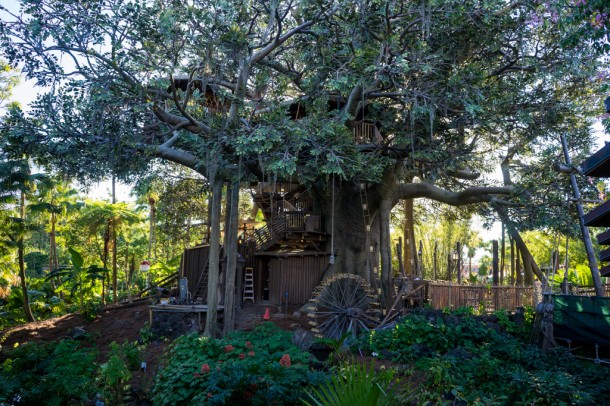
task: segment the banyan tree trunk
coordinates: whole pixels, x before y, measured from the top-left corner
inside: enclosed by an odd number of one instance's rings
[[[211,224],[208,275],[207,304],[206,322],[204,332],[204,336],[211,337],[217,334],[217,323],[218,289],[220,268],[220,224],[223,181],[219,175],[215,175],[212,184],[212,202],[210,224]]]

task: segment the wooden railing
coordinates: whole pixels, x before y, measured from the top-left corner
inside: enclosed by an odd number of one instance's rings
[[[256,243],[256,251],[263,251],[269,248],[279,241],[282,238],[283,234],[286,230],[286,218],[282,215],[277,215],[264,226],[253,231],[253,236]]]
[[[156,294],[156,287],[171,287],[179,278],[178,271],[169,275],[158,280],[152,282],[150,286],[140,291],[136,296],[141,298],[145,293],[155,289]]]
[[[583,286],[571,286],[570,291],[571,294],[579,296],[594,296],[596,295],[594,286],[589,286],[585,285]],[[606,297],[610,297],[610,284],[607,284],[603,286],[605,293]]]
[[[536,300],[532,287],[492,286],[457,285],[449,284],[429,283],[428,290],[428,304],[434,308],[439,309],[451,307],[455,308],[460,307],[472,307],[488,312],[492,312],[500,309],[513,310],[520,306],[534,306]]]
[[[375,124],[364,122],[359,122],[353,129],[354,139],[357,144],[378,144],[383,142],[383,138],[380,133]]]
[[[305,217],[302,211],[288,211],[283,214],[285,215],[286,231],[305,231]]]

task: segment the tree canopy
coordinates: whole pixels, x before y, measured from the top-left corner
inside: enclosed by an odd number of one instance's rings
[[[430,197],[453,205],[492,200],[488,193],[506,193],[505,189],[484,189],[491,184],[476,175],[492,171],[498,155],[512,148],[523,154],[536,153],[554,132],[569,131],[586,141],[590,138],[579,131],[596,110],[597,98],[588,91],[607,43],[598,40],[608,34],[602,2],[468,1],[361,1],[236,2],[198,1],[189,2],[127,1],[85,2],[24,0],[19,12],[1,24],[3,52],[12,64],[20,64],[26,76],[52,88],[34,104],[31,116],[14,132],[21,144],[44,162],[51,162],[82,178],[99,178],[111,171],[127,179],[148,169],[152,158],[168,159],[207,174],[211,168],[242,169],[242,175],[261,179],[266,172],[312,182],[332,173],[345,178],[381,182],[387,169],[399,163],[403,168],[396,197]],[[349,128],[362,119],[377,124],[384,139],[379,145],[355,145]],[[306,112],[301,120],[293,121],[286,111],[295,107]]]

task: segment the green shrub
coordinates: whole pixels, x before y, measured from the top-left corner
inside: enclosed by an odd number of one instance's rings
[[[8,353],[8,358],[0,367],[0,403],[15,404],[13,403],[56,405],[77,404],[86,402],[94,392],[94,376],[96,368],[95,362],[96,354],[90,349],[81,347],[81,343],[73,340],[63,340],[56,343],[28,343],[17,347]]]
[[[127,365],[130,370],[135,371],[140,368],[140,363],[141,359],[140,348],[135,341],[131,343],[125,340],[121,347],[122,355]]]
[[[97,381],[98,385],[103,391],[105,400],[112,405],[118,405],[123,403],[123,394],[127,388],[126,384],[132,376],[127,365],[124,351],[125,347],[113,342],[110,346],[110,351],[108,361],[100,366]]]
[[[153,389],[153,400],[156,405],[197,404],[283,405],[298,404],[300,398],[304,396],[304,389],[311,385],[316,386],[327,381],[328,377],[325,373],[313,371],[309,368],[309,354],[292,345],[291,334],[280,330],[271,323],[265,323],[252,332],[237,332],[221,340],[212,339],[195,335],[182,336],[176,340],[166,355],[166,365],[156,377]]]
[[[560,347],[545,355],[539,348],[529,345],[524,338],[523,330],[512,323],[506,314],[498,313],[498,322],[505,330],[516,334],[499,333],[487,327],[485,323],[473,317],[462,317],[457,320],[448,318],[452,315],[428,319],[420,315],[412,315],[402,320],[391,330],[372,332],[361,338],[361,344],[370,351],[379,354],[390,354],[394,360],[408,364],[416,381],[421,383],[417,402],[430,404],[461,403],[477,405],[512,404],[531,405],[610,404],[610,392],[602,388],[607,388],[606,367],[578,359]]]
[[[310,402],[304,400],[303,403],[308,406],[371,406],[395,404],[394,400],[394,394],[391,388],[394,380],[394,371],[390,370],[375,371],[372,366],[368,367],[363,364],[348,364],[339,370],[337,374],[333,376],[330,382],[318,389],[314,388],[307,392]]]

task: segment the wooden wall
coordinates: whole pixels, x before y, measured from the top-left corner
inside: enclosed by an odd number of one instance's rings
[[[208,265],[209,249],[209,245],[203,245],[185,249],[181,261],[181,268],[180,277],[182,278],[186,277],[188,281],[188,290],[192,298],[199,296],[207,299],[207,280],[205,271]],[[199,290],[199,294],[197,294],[198,283],[203,283],[205,278],[205,286],[201,286],[202,289]]]
[[[286,292],[288,292],[288,304],[305,304],[311,297],[312,291],[320,282],[328,264],[328,255],[308,255],[301,256],[273,257],[269,258],[269,303],[276,305],[280,305],[286,302]]]

